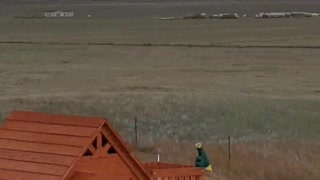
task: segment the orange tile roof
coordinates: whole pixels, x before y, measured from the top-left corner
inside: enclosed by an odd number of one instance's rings
[[[14,111],[7,118],[5,122],[0,128],[0,170],[1,178],[10,180],[29,179],[38,179],[55,180],[68,179],[73,166],[80,157],[86,152],[99,131],[103,131],[118,153],[137,176],[143,179],[149,179],[149,176],[143,168],[141,164],[135,159],[124,144],[117,133],[113,130],[105,119],[101,118],[95,118],[72,116],[68,116],[42,113],[23,111]]]

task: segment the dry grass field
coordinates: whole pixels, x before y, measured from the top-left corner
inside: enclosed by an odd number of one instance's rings
[[[316,11],[320,6],[317,2],[299,3],[260,3],[238,2],[222,3],[209,5],[205,3],[180,5],[176,3],[144,4],[104,4],[66,5],[65,9],[76,10],[80,15],[72,19],[14,19],[14,15],[30,15],[40,13],[45,9],[54,9],[62,6],[30,5],[26,6],[0,5],[0,108],[2,119],[13,109],[22,109],[58,113],[107,117],[129,143],[133,143],[134,117],[138,118],[139,145],[136,147],[137,155],[144,160],[155,160],[157,150],[160,149],[164,161],[192,164],[196,154],[194,143],[200,141],[204,143],[214,167],[214,172],[208,176],[214,179],[320,179],[320,157],[318,152],[320,133],[320,18],[277,19],[203,20],[159,21],[154,18],[167,15],[183,15],[199,11],[228,11],[257,13],[266,9],[287,10],[287,9]],[[231,167],[227,168],[227,151],[226,138],[231,135],[232,144]],[[180,45],[217,45],[221,47],[186,47]],[[86,18],[86,14],[93,14],[92,18]],[[250,47],[236,48],[241,45]]]

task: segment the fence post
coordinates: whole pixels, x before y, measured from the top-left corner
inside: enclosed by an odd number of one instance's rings
[[[138,140],[137,127],[137,118],[136,116],[134,120],[134,124],[135,128],[134,126],[135,130],[135,140],[136,146],[138,144]]]
[[[231,149],[230,140],[230,136],[228,136],[228,167],[230,171],[231,165]]]

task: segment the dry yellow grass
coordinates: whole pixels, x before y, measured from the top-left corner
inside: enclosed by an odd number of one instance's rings
[[[315,180],[320,178],[319,166],[320,164],[320,157],[317,152],[320,146],[318,142],[313,141],[301,142],[284,142],[262,143],[237,143],[231,145],[231,159],[229,167],[228,152],[228,148],[226,144],[216,145],[206,145],[205,149],[211,161],[214,171],[211,173],[206,173],[208,180],[214,179],[225,180],[223,179],[236,180],[258,179],[265,180],[281,180],[286,179],[295,180],[306,179]],[[141,149],[136,154],[138,157],[146,161],[155,161],[160,149],[161,161],[176,163],[177,162],[193,165],[197,153],[193,143],[178,143],[168,142],[162,142],[149,149]]]

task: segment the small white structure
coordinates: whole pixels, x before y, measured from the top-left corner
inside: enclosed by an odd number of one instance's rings
[[[216,14],[210,16],[211,19],[238,19],[240,18],[238,14],[236,13],[231,14],[229,13],[225,13],[221,14],[218,15]]]
[[[74,17],[74,12],[72,11],[52,11],[48,12],[44,12],[44,17],[49,18],[64,17]]]
[[[198,14],[188,15],[183,17],[183,19],[206,19],[207,18],[207,14],[205,13],[196,13]]]
[[[160,20],[175,20],[177,18],[173,17],[164,17],[160,18]]]
[[[274,12],[266,13],[263,12],[259,13],[257,16],[256,14],[256,18],[283,18],[290,17],[291,15],[291,13],[287,12]]]
[[[306,12],[292,12],[292,16],[295,17],[319,17],[320,14],[316,13]]]
[[[256,18],[281,18],[298,17],[319,17],[320,15],[317,13],[301,12],[276,12],[266,13],[262,12],[258,14],[257,13]]]

